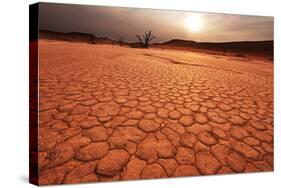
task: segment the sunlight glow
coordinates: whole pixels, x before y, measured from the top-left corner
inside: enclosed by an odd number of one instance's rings
[[[203,24],[203,20],[201,15],[197,14],[193,14],[189,15],[185,20],[185,23],[188,30],[195,33],[200,32],[202,28]]]

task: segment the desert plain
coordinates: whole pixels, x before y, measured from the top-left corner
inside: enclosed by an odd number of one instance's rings
[[[273,64],[272,60],[250,57],[216,54],[195,51],[153,47],[145,49],[107,44],[92,44],[55,40],[39,39],[39,53],[39,183],[43,185],[50,184],[93,182],[189,176],[269,171],[273,171]]]

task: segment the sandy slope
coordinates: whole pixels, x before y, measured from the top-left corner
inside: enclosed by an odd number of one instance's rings
[[[39,44],[40,56],[40,149],[39,157],[40,165],[40,184],[69,183],[99,181],[153,178],[241,172],[272,171],[273,167],[273,64],[260,62],[255,60],[228,56],[219,56],[180,51],[153,49],[137,49],[108,45],[97,45],[41,40]]]

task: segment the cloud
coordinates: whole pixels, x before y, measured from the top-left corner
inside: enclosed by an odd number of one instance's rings
[[[200,13],[204,21],[203,31],[199,33],[189,33],[184,24],[184,21],[191,12],[162,10],[128,8],[121,8],[80,5],[60,4],[46,3],[40,3],[39,14],[40,29],[44,29],[56,31],[69,32],[80,32],[95,33],[99,36],[109,37],[113,39],[118,39],[122,35],[126,41],[136,41],[135,34],[140,34],[150,29],[157,37],[156,42],[161,42],[176,38],[188,40],[207,41],[227,41],[260,40],[273,40],[273,17],[252,16],[206,13]]]

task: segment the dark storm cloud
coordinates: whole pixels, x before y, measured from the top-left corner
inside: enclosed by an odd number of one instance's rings
[[[232,15],[208,13],[197,13],[178,11],[156,10],[146,9],[124,8],[105,7],[81,5],[58,4],[46,3],[41,3],[39,13],[39,25],[40,29],[65,32],[77,32],[96,33],[100,37],[108,37],[113,39],[117,39],[122,35],[126,41],[136,41],[135,34],[141,34],[150,29],[157,37],[156,42],[161,42],[176,38],[180,39],[202,41],[230,41],[273,40],[273,17]],[[192,33],[186,28],[185,21],[190,14],[200,14],[204,23],[201,31],[197,33]]]

